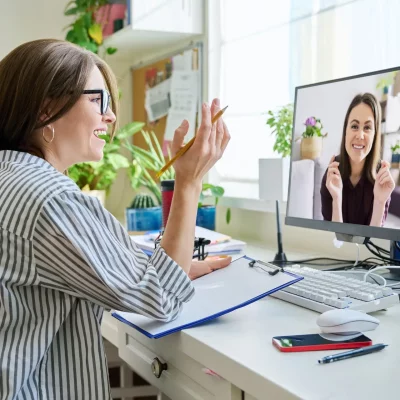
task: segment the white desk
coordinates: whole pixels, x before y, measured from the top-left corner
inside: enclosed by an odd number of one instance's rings
[[[399,389],[398,383],[400,355],[400,305],[374,314],[382,323],[375,331],[365,333],[376,343],[388,343],[389,347],[378,353],[320,366],[316,359],[334,352],[281,353],[272,346],[271,339],[275,335],[317,333],[316,317],[320,314],[267,296],[267,298],[202,325],[156,340],[149,339],[135,330],[107,315],[104,320],[103,331],[104,336],[118,346],[120,355],[131,367],[174,400],[204,399],[241,400],[243,390],[247,399],[287,399],[328,400],[362,399],[397,398]],[[167,363],[169,368],[158,380],[152,375],[150,365],[155,355]],[[272,259],[272,253],[249,248],[248,254]],[[223,379],[207,375],[201,370],[204,366],[218,373]]]

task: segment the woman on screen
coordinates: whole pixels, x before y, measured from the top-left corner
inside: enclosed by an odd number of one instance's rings
[[[389,170],[389,163],[385,161],[380,161],[381,145],[381,109],[378,100],[371,93],[363,93],[354,97],[347,111],[344,122],[342,139],[339,156],[333,156],[322,180],[321,193],[322,212],[324,220],[382,227],[386,219],[391,196],[395,184]]]

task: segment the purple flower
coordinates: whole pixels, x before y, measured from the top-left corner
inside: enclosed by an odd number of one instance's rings
[[[316,122],[316,119],[314,117],[311,117],[307,118],[307,119],[305,123],[306,126],[315,126]]]

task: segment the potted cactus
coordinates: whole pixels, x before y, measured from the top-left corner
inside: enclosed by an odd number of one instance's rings
[[[156,205],[153,198],[149,194],[139,193],[135,197],[130,207],[126,209],[126,222],[128,231],[140,231],[157,230],[161,228],[162,218],[162,212],[161,207]]]

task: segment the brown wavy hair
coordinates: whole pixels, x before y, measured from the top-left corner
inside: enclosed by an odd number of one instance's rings
[[[363,174],[371,183],[375,182],[377,168],[380,161],[381,153],[381,107],[379,102],[373,94],[369,93],[362,93],[364,94],[359,94],[354,97],[349,106],[344,121],[342,139],[339,158],[339,168],[342,179],[346,179],[350,177],[351,173],[351,164],[345,147],[346,137],[346,132],[349,116],[353,108],[363,103],[367,105],[371,108],[374,118],[374,128],[375,132],[374,139],[371,150],[367,156],[364,166]]]
[[[110,106],[115,115],[118,116],[118,89],[115,76],[108,65],[99,57],[93,53],[69,42],[53,39],[43,39],[24,43],[16,48],[0,61],[0,150],[11,150],[32,152],[44,158],[42,153],[35,144],[33,132],[57,120],[67,113],[74,105],[82,94],[92,69],[97,66],[102,74],[107,88],[111,96],[111,102]],[[116,129],[116,123],[113,123],[110,135],[113,139]]]

